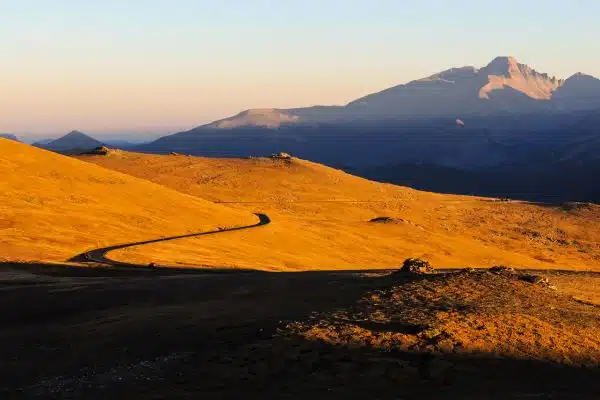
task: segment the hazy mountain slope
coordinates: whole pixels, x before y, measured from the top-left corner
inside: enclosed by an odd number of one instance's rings
[[[506,197],[539,201],[588,201],[600,203],[600,187],[596,184],[600,166],[600,111],[592,112],[588,111],[536,118],[539,124],[524,117],[514,119],[517,125],[498,124],[499,130],[495,135],[491,129],[480,136],[489,138],[490,147],[471,151],[471,160],[479,158],[502,161],[474,168],[464,160],[453,165],[447,159],[431,157],[420,163],[406,156],[374,166],[354,169],[356,173],[369,178],[431,191]],[[463,145],[457,146],[454,155],[447,151],[446,155],[457,162],[470,152]],[[476,143],[475,136],[466,143]],[[452,141],[460,143],[461,135]]]
[[[582,73],[578,73],[567,79],[564,83],[555,93],[552,98],[553,105],[559,110],[575,110],[600,109],[600,79]]]
[[[243,112],[233,117],[214,122],[206,127],[210,127],[220,129],[229,129],[247,126],[254,126],[268,128],[276,128],[286,123],[292,123],[298,121],[299,117],[288,114],[281,110],[273,109],[251,109]]]
[[[580,73],[564,80],[541,73],[511,57],[498,57],[483,68],[467,67],[455,68],[360,98],[342,107],[319,106],[284,110],[249,110],[234,117],[161,138],[154,142],[138,147],[138,151],[156,153],[174,152],[214,157],[262,156],[281,151],[373,178],[405,183],[410,182],[416,187],[463,193],[505,195],[537,200],[542,199],[599,201],[593,187],[595,163],[588,167],[589,152],[584,147],[600,135],[599,126],[593,117],[600,109],[600,80]],[[439,186],[435,170],[447,177],[464,176],[465,180],[447,179]],[[418,171],[418,166],[426,166],[424,171]],[[490,188],[496,178],[500,183]],[[560,163],[569,158],[569,165]]]
[[[467,170],[428,164],[394,163],[360,171],[363,176],[380,181],[409,186],[417,189],[448,193],[467,194],[484,196],[507,197],[513,199],[536,201],[554,204],[567,201],[579,201],[600,203],[600,189],[596,183],[600,167],[600,160],[583,164],[578,161],[568,161],[557,163],[548,168],[535,165],[513,168],[494,168],[478,170]]]
[[[174,253],[183,265],[220,262],[233,266],[282,270],[311,269],[383,268],[397,265],[408,256],[422,256],[432,260],[435,264],[448,267],[506,264],[546,268],[600,268],[600,211],[597,207],[567,211],[560,208],[542,207],[520,203],[501,203],[486,199],[420,192],[406,188],[368,181],[322,165],[298,159],[286,160],[258,158],[252,159],[213,159],[182,156],[157,156],[122,152],[108,156],[82,156],[81,159],[152,181],[189,194],[214,201],[224,201],[229,206],[254,212],[266,212],[274,220],[269,226],[253,231],[235,233],[237,237],[218,236],[153,245],[145,249],[131,249],[113,253],[113,257],[148,262],[169,263]],[[393,217],[392,223],[374,223],[369,220],[383,216]]]
[[[359,168],[380,166],[395,162],[410,163],[428,163],[457,168],[476,168],[519,163],[549,150],[554,151],[578,139],[585,129],[586,114],[557,114],[520,116],[476,117],[462,119],[466,125],[457,125],[455,118],[397,121],[357,121],[352,123],[284,126],[274,130],[257,128],[240,128],[229,130],[204,129],[200,128],[166,137],[140,148],[143,152],[176,152],[207,156],[226,157],[262,156],[281,151],[288,152],[298,157],[342,168]]]
[[[356,100],[343,107],[318,106],[285,110],[271,109],[249,110],[230,118],[165,137],[136,149],[145,152],[178,152],[211,156],[233,156],[266,155],[271,152],[286,151],[307,159],[343,167],[377,166],[394,162],[418,162],[433,163],[451,167],[470,168],[519,162],[502,142],[510,141],[510,147],[534,152],[543,151],[549,144],[538,139],[555,134],[556,128],[569,126],[570,113],[595,107],[600,108],[600,81],[584,75],[577,75],[565,81],[540,73],[510,57],[498,57],[481,69],[471,67],[453,68],[428,77],[384,90]],[[455,122],[458,117],[467,123],[458,130]],[[519,157],[526,151],[518,150]]]
[[[230,129],[249,127],[277,128],[283,124],[330,122],[344,123],[359,119],[396,119],[419,118],[462,117],[477,115],[522,114],[552,110],[552,100],[555,93],[566,81],[541,73],[511,57],[497,57],[486,66],[480,69],[472,67],[453,68],[428,77],[397,86],[354,100],[344,107],[336,106],[319,106],[284,110],[278,109],[259,109],[247,110],[237,115],[199,127],[205,129]],[[600,95],[600,91],[595,87],[588,90],[591,92],[582,96],[579,90],[574,97],[572,89],[566,89],[561,96],[561,104],[564,109],[579,109],[580,105],[570,105],[571,98],[578,102],[586,102],[581,97]],[[572,78],[569,86],[577,87],[582,85],[574,82],[583,78]],[[197,134],[202,131],[196,128]]]
[[[0,260],[46,260],[63,261],[86,250],[98,247],[200,231],[218,226],[253,224],[256,218],[247,212],[233,210],[159,186],[153,183],[23,144],[0,138]]]
[[[19,139],[13,134],[1,134],[0,132],[0,138],[8,139],[11,140],[15,141],[19,141]]]
[[[49,150],[60,152],[71,152],[91,150],[92,149],[103,145],[103,143],[79,131],[72,131],[64,136],[44,144],[39,144],[38,147],[42,147]]]

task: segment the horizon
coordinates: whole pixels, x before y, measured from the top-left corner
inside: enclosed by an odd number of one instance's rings
[[[600,78],[600,64],[586,37],[600,37],[594,16],[600,12],[600,4],[590,1],[581,2],[578,7],[564,8],[565,1],[504,2],[504,11],[518,5],[519,13],[509,13],[513,26],[527,26],[527,36],[519,29],[506,30],[507,22],[501,18],[489,19],[489,15],[497,12],[493,6],[458,0],[449,5],[440,0],[424,4],[405,6],[389,0],[372,2],[357,1],[320,4],[315,1],[293,2],[283,5],[266,0],[248,4],[233,0],[211,5],[184,0],[175,7],[162,0],[147,1],[141,7],[112,0],[98,4],[83,4],[70,0],[49,2],[9,0],[1,4],[0,49],[9,56],[0,75],[0,85],[9,95],[0,100],[4,115],[0,122],[0,132],[16,134],[25,139],[56,137],[75,129],[104,138],[112,137],[148,138],[176,132],[224,118],[252,108],[290,108],[317,105],[342,105],[368,94],[434,74],[452,67],[472,66],[480,68],[497,56],[511,56],[539,71],[563,79],[580,71]],[[534,11],[539,18],[528,18]]]

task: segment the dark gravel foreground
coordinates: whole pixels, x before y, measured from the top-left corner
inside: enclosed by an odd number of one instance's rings
[[[374,311],[402,313],[397,302],[391,302],[393,293],[420,296],[413,289],[419,285],[423,291],[447,289],[448,275],[424,278],[391,276],[379,273],[348,273],[320,272],[285,274],[248,273],[236,274],[186,274],[105,269],[92,272],[43,266],[18,266],[5,264],[0,267],[0,297],[3,323],[0,329],[0,397],[5,398],[266,398],[380,398],[384,399],[435,398],[503,399],[510,398],[597,399],[600,392],[600,369],[597,364],[584,366],[548,360],[488,353],[468,354],[461,351],[422,347],[381,347],[377,343],[311,339],[301,327],[310,328],[312,321],[330,318],[331,326],[340,326],[332,320],[343,315],[356,325],[362,307]],[[568,305],[588,324],[600,321],[600,310],[595,304]],[[411,330],[402,324],[387,324],[385,331],[409,336],[431,331],[431,326]],[[573,314],[562,319],[560,309],[547,318],[552,327],[568,324]],[[474,287],[466,273],[454,285],[464,284],[468,288],[490,286],[480,277]],[[408,314],[412,320],[427,324],[420,311],[413,308]],[[373,293],[390,293],[389,297],[367,304]],[[507,296],[499,299],[510,313],[516,312]],[[371,332],[377,331],[365,316],[361,326]]]

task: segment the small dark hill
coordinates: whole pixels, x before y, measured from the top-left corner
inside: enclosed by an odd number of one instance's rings
[[[20,141],[15,135],[11,134],[0,133],[0,138],[8,139],[11,140],[16,141]]]
[[[36,143],[35,146],[62,153],[79,153],[88,151],[103,146],[103,143],[79,131],[73,131],[62,137],[45,144]]]

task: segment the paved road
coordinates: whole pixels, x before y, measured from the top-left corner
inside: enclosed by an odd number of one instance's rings
[[[81,262],[91,262],[107,264],[114,266],[139,267],[143,267],[143,265],[129,263],[112,260],[107,256],[109,252],[126,248],[143,245],[163,242],[186,238],[196,237],[235,231],[245,230],[255,228],[269,224],[272,220],[265,214],[255,213],[259,220],[258,223],[251,225],[217,230],[176,236],[145,241],[129,243],[111,246],[92,250],[78,255],[68,261]]]

